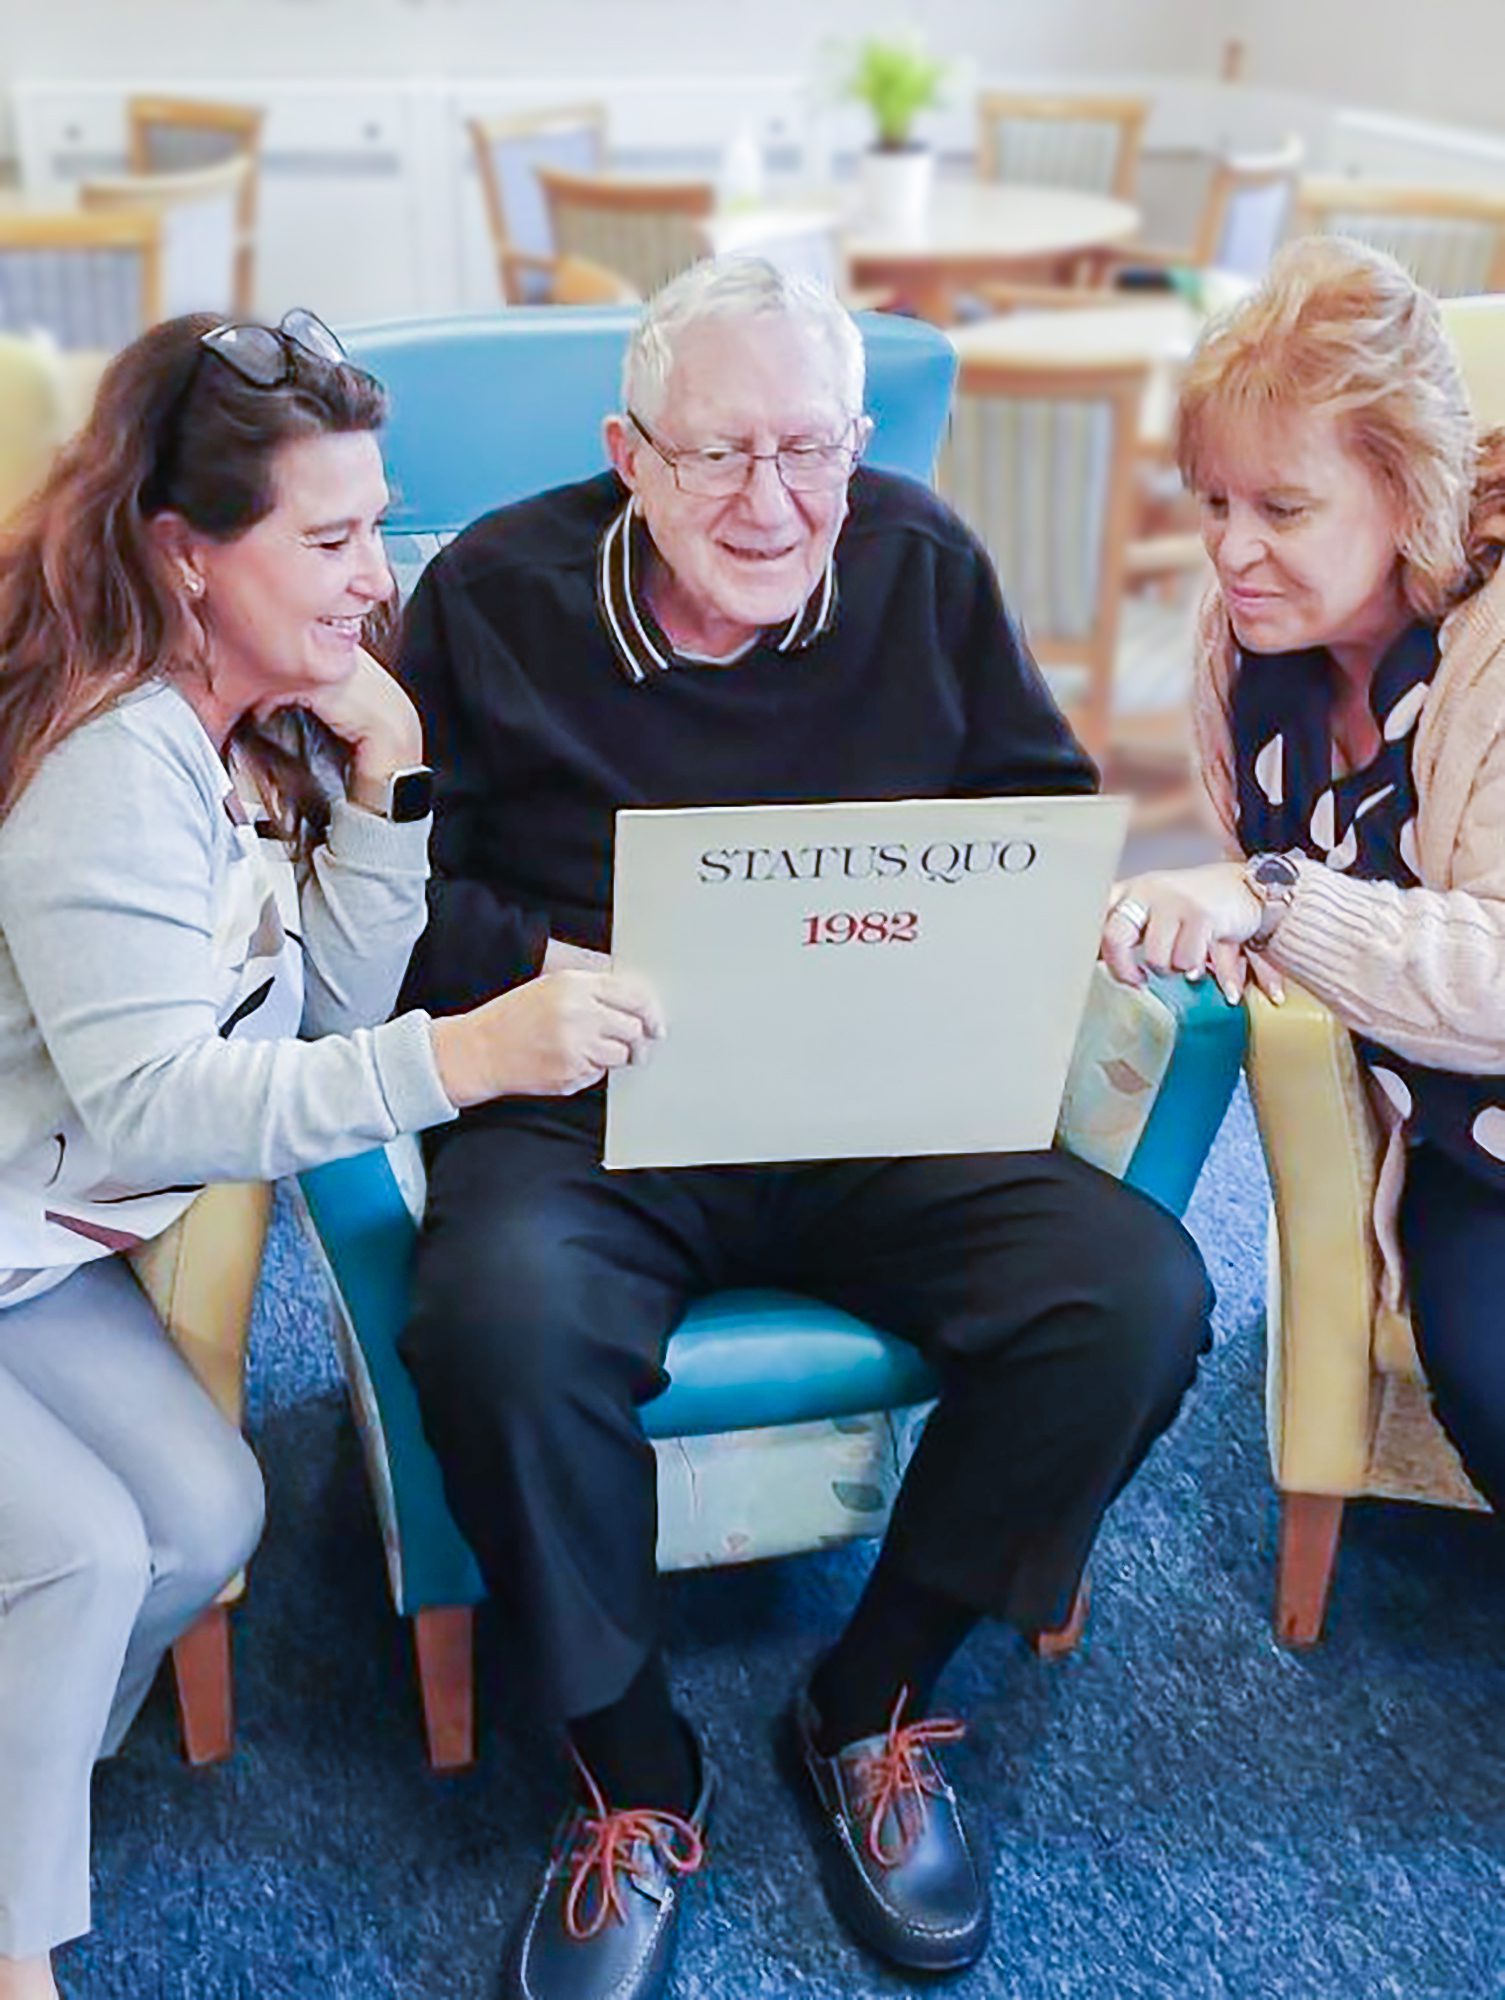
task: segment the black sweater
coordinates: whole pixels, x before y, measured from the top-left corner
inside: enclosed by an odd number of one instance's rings
[[[635,683],[609,639],[597,602],[598,549],[627,496],[613,473],[484,516],[428,565],[409,607],[399,672],[419,708],[438,779],[429,926],[412,963],[404,1000],[442,1014],[473,1004],[536,973],[549,937],[609,950],[614,815],[617,808],[1092,791],[1096,772],[1066,726],[1002,601],[988,556],[964,525],[923,485],[865,468],[857,473],[835,560],[838,595],[835,623],[804,650],[785,654],[762,642],[728,667],[678,664]]]

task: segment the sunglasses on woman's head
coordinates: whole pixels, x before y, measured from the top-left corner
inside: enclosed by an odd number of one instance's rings
[[[325,364],[341,364],[348,358],[338,338],[315,314],[301,307],[289,310],[275,328],[256,323],[223,323],[200,336],[199,346],[231,368],[245,382],[260,389],[276,389],[295,379],[297,358],[301,354]]]

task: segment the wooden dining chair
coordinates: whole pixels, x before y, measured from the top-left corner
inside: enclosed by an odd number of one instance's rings
[[[207,309],[226,317],[238,310],[241,241],[240,219],[253,169],[250,159],[241,153],[209,167],[178,171],[135,173],[83,181],[79,189],[80,207],[99,214],[146,210],[158,216],[161,227],[161,314],[166,317]]]
[[[161,221],[157,215],[141,208],[101,214],[76,210],[42,211],[0,206],[0,331],[24,334],[47,333],[61,349],[114,352],[161,317]]]
[[[1164,286],[1134,284],[1126,273],[1164,274],[1166,287],[1173,273],[1230,273],[1253,282],[1261,278],[1290,225],[1304,146],[1298,135],[1291,135],[1281,146],[1264,154],[1232,155],[1219,160],[1212,172],[1194,233],[1185,245],[1169,246],[1138,242],[1100,253],[1095,283],[1053,284],[1036,281],[995,281],[977,286],[977,297],[994,312],[1154,304],[1164,295]]]
[[[1133,521],[1140,415],[1149,371],[1144,361],[1009,360],[964,357],[937,471],[937,487],[980,538],[994,562],[1006,600],[1021,621],[1048,682],[1089,754],[1105,755],[1111,731],[1127,550]]]
[[[1067,96],[987,90],[978,97],[978,169],[982,178],[1101,194],[1129,202],[1136,198],[1143,131],[1149,108],[1147,100],[1126,96]]]
[[[255,312],[257,222],[264,111],[256,106],[156,95],[136,95],[127,100],[130,172],[139,175],[183,172],[217,166],[232,158],[245,158],[250,166],[238,192],[236,269],[232,305],[237,316]]]
[[[1293,232],[1335,234],[1356,238],[1395,256],[1424,288],[1441,298],[1505,291],[1505,193],[1324,176],[1304,178],[1298,187]]]
[[[715,191],[710,181],[675,179],[654,180],[575,172],[541,165],[536,172],[548,206],[557,254],[579,256],[618,274],[641,297],[650,297],[660,286],[706,254],[705,224],[715,208]]]
[[[604,106],[589,104],[493,118],[474,118],[467,120],[504,303],[539,303],[554,297],[556,247],[549,208],[536,174],[541,166],[593,174],[604,166],[608,115]]]

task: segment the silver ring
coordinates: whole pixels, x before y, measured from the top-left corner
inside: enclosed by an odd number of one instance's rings
[[[1137,941],[1143,934],[1148,925],[1150,914],[1146,906],[1133,897],[1125,896],[1118,901],[1109,912],[1109,920],[1126,919],[1132,930],[1132,938]]]

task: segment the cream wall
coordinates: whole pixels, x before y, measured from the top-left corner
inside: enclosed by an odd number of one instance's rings
[[[165,83],[241,74],[258,78],[557,77],[664,73],[788,75],[809,70],[825,47],[904,18],[904,7],[876,0],[728,0],[0,0],[0,97],[19,78],[153,77]],[[1499,0],[927,0],[914,2],[937,49],[966,56],[986,75],[1214,75],[1225,38],[1238,37],[1247,47],[1246,79],[1269,90],[1505,132],[1505,5]],[[10,151],[8,105],[0,105],[0,155]]]
[[[1499,133],[1505,132],[1505,6],[1498,0],[1216,0],[1229,34],[1244,39],[1250,51],[1245,80],[1269,88],[1295,90],[1337,104],[1382,110]]]
[[[0,70],[19,75],[87,77],[159,69],[164,78],[238,68],[259,76],[531,73],[563,77],[583,69],[787,72],[804,68],[827,37],[852,38],[903,18],[903,10],[869,0],[589,0],[242,0],[8,0],[0,10]],[[916,7],[936,48],[974,56],[988,66],[1109,71],[1118,68],[1182,68],[1215,63],[1224,0],[927,0]]]

